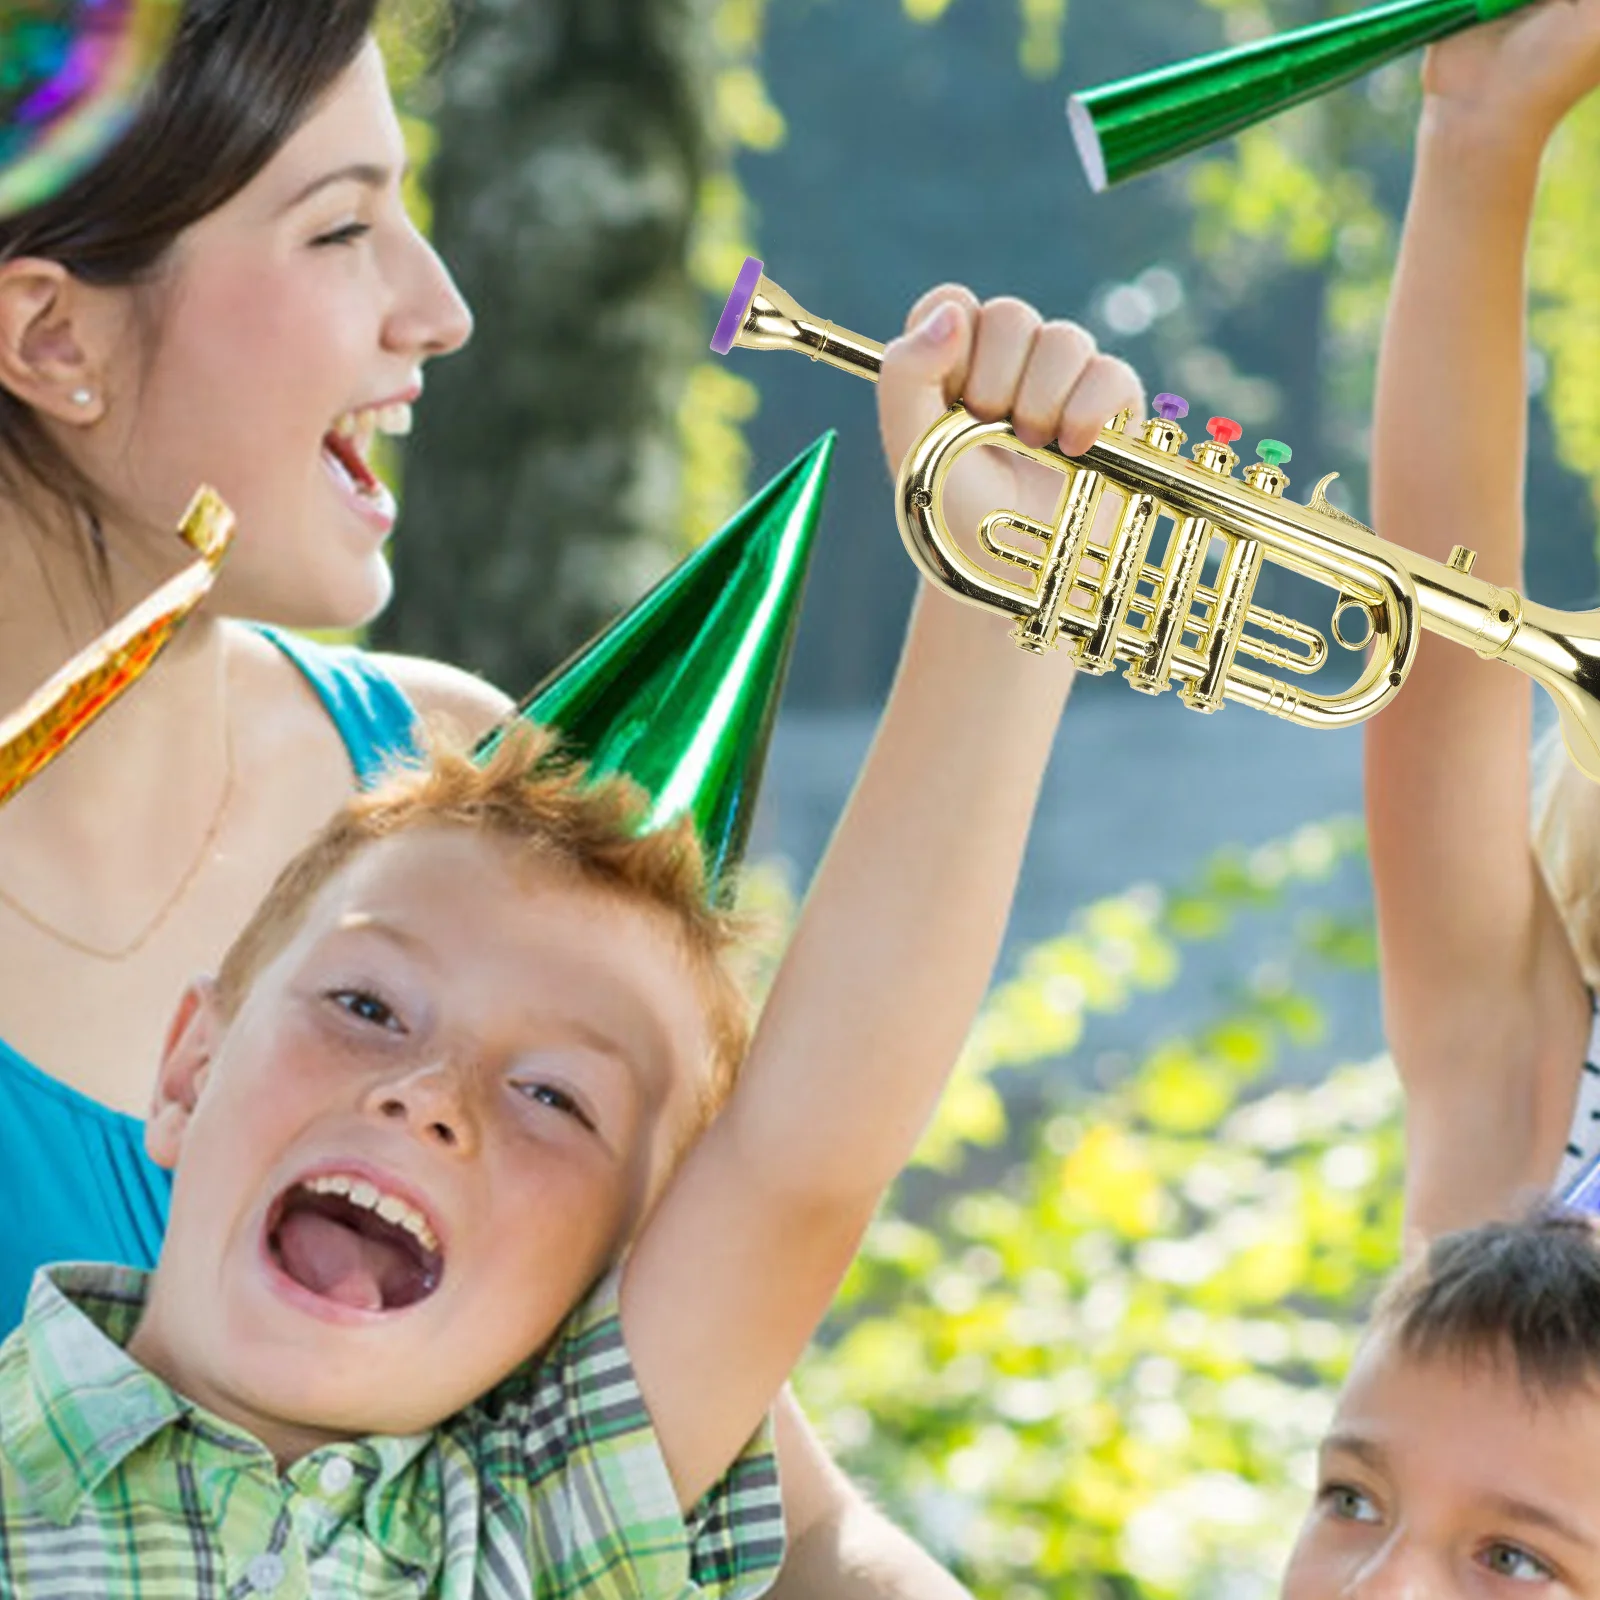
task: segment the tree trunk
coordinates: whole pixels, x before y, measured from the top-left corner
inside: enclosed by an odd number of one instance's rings
[[[436,156],[430,172],[435,241],[476,312],[477,330],[467,350],[435,365],[405,462],[405,515],[395,549],[397,597],[374,631],[382,647],[443,658],[480,671],[512,693],[521,693],[634,597],[671,562],[679,507],[676,405],[704,331],[703,309],[687,275],[687,241],[707,152],[704,0],[469,0],[440,74]]]

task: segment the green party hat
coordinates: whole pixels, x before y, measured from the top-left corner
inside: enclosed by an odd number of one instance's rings
[[[1095,193],[1259,122],[1365,74],[1396,57],[1453,32],[1516,10],[1529,0],[1393,0],[1384,4],[1073,95],[1067,109],[1080,159]]]
[[[835,440],[830,431],[784,469],[707,541],[533,691],[506,726],[519,719],[560,730],[566,747],[586,760],[595,773],[624,773],[651,796],[648,828],[690,816],[703,844],[710,881],[718,886],[739,862],[747,838],[788,661]],[[503,735],[495,731],[478,746],[483,759]]]

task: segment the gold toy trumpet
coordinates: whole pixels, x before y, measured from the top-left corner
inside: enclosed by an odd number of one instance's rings
[[[1184,703],[1206,713],[1233,699],[1309,727],[1344,727],[1371,717],[1400,690],[1416,655],[1419,625],[1515,667],[1540,682],[1557,704],[1568,749],[1589,778],[1600,782],[1600,612],[1563,613],[1471,576],[1475,552],[1459,545],[1442,564],[1389,543],[1326,501],[1327,474],[1304,506],[1284,499],[1288,446],[1263,440],[1257,462],[1236,478],[1238,423],[1215,417],[1189,459],[1180,455],[1187,403],[1176,395],[1157,395],[1155,416],[1132,434],[1127,413],[1113,419],[1081,457],[1024,444],[1006,423],[984,423],[953,405],[909,452],[899,474],[895,503],[902,536],[920,571],[954,597],[1012,615],[1017,644],[1036,653],[1064,646],[1081,670],[1101,675],[1120,660],[1133,687],[1154,695],[1177,683]],[[754,258],[746,261],[717,329],[712,348],[792,349],[875,381],[884,346],[811,315],[768,278]],[[1011,573],[987,570],[953,537],[940,510],[944,485],[957,459],[980,445],[1006,449],[1057,471],[1065,482],[1051,523],[1004,508],[987,514],[977,530],[980,547]],[[1320,669],[1329,652],[1322,632],[1252,604],[1255,584],[1268,558],[1335,591],[1331,632],[1342,648],[1367,654],[1357,681],[1338,693],[1320,694],[1242,663],[1241,657],[1302,678]],[[1122,510],[1106,545],[1090,537],[1107,486],[1123,496]],[[1160,560],[1150,559],[1152,537],[1164,517],[1173,524]],[[1201,581],[1214,546],[1221,546],[1214,580]]]

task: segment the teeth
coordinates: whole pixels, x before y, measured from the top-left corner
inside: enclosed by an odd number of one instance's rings
[[[339,1174],[329,1174],[308,1180],[303,1186],[310,1192],[340,1195],[359,1207],[373,1211],[383,1219],[410,1232],[430,1254],[437,1254],[439,1247],[438,1238],[424,1216],[407,1202],[393,1195],[384,1194],[369,1182]]]
[[[335,422],[332,431],[336,434],[351,440],[364,449],[369,446],[374,433],[380,433],[392,436],[406,436],[412,431],[413,408],[407,403],[397,403],[379,407],[369,407],[344,413]]]

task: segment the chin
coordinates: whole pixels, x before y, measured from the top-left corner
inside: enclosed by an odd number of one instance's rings
[[[362,628],[383,612],[393,595],[393,577],[388,562],[379,554],[357,567],[352,563],[335,572],[325,572],[307,582],[281,583],[253,583],[224,590],[219,580],[217,608],[224,614],[278,627],[302,630],[348,631]]]

